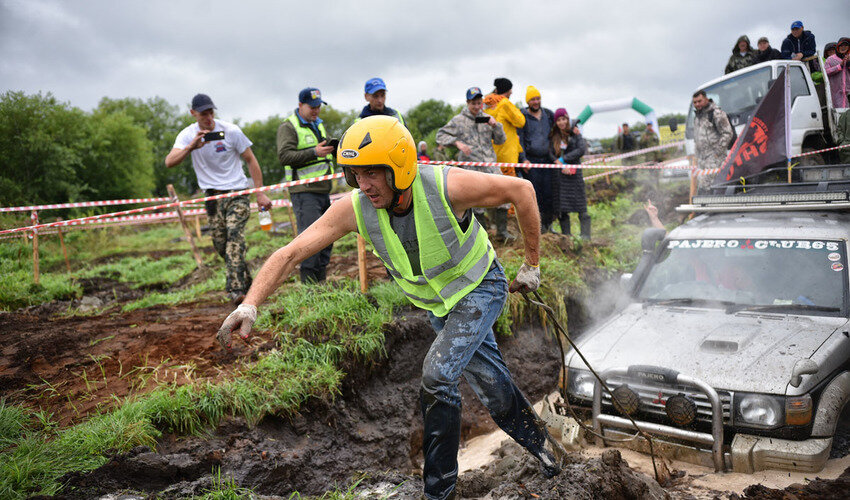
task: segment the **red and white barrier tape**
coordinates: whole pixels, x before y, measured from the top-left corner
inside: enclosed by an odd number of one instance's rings
[[[40,205],[11,207],[0,207],[0,212],[15,212],[35,210],[39,211],[43,210],[88,207],[147,203],[169,202],[171,198],[163,197],[161,198],[148,198],[96,201],[76,202]]]
[[[183,206],[207,201],[241,196],[283,188],[339,178],[343,177],[343,173],[337,173],[306,179],[286,182],[272,185],[220,194],[201,198],[197,198],[158,205],[116,212],[85,217],[64,221],[60,221],[4,230],[0,231],[0,235],[26,231],[31,231],[43,228],[72,225],[72,222],[78,223],[82,221],[98,220],[108,218]]]
[[[436,164],[462,166],[495,167],[531,168],[554,169],[560,169],[564,167],[564,164],[517,163],[493,162],[455,161],[443,161],[432,160],[428,161],[421,161],[420,164]],[[568,165],[578,169],[606,169],[619,170],[623,166],[616,165],[612,165],[608,162],[640,155],[669,148],[681,146],[685,141],[677,141],[677,142],[656,146],[609,157],[605,158],[605,163],[583,163],[579,165]]]
[[[809,156],[822,153],[827,152],[838,150],[850,147],[850,144],[845,144],[837,146],[814,151],[805,152],[797,155],[792,156],[791,158],[797,158]],[[694,176],[712,175],[718,173],[721,169],[719,166],[718,168],[706,169],[695,169],[693,173]]]

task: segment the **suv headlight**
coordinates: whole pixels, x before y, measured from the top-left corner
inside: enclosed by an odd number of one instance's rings
[[[735,424],[750,427],[768,429],[781,426],[785,421],[784,411],[785,409],[785,398],[781,397],[761,394],[743,393],[735,393]]]
[[[587,400],[591,400],[593,397],[593,393],[596,379],[591,372],[585,370],[575,369],[568,369],[568,375],[567,390],[568,394],[577,398]]]

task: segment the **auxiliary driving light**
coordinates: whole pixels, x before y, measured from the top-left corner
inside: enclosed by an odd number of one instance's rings
[[[622,385],[613,390],[613,402],[616,409],[622,413],[628,415],[633,415],[639,409],[640,401],[638,394],[636,393],[626,385]]]
[[[676,424],[682,426],[689,425],[695,421],[697,409],[696,403],[688,396],[680,393],[667,399],[665,406],[666,415]]]

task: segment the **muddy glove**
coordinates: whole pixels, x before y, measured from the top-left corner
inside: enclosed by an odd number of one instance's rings
[[[518,292],[525,293],[534,291],[540,286],[540,273],[539,266],[532,266],[523,262],[515,278],[511,283],[509,289],[511,293]]]
[[[247,339],[253,325],[257,319],[257,309],[254,305],[240,304],[225,320],[219,329],[217,334],[217,338],[223,348],[230,349],[232,341],[232,333],[238,329],[242,339]]]

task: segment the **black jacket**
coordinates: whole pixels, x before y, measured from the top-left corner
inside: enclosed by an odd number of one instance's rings
[[[571,175],[564,174],[559,170],[554,171],[555,181],[553,185],[553,212],[557,215],[568,212],[587,212],[587,203],[582,169],[577,169],[576,173]],[[577,165],[581,163],[581,158],[587,151],[587,143],[580,134],[570,136],[567,147],[556,152],[551,151],[555,158],[559,157],[568,165]]]
[[[755,62],[756,64],[768,61],[781,59],[782,57],[780,51],[770,46],[764,51],[758,50],[755,55]]]
[[[816,51],[816,44],[815,37],[810,31],[804,30],[800,39],[795,38],[791,33],[783,40],[781,47],[781,55],[782,59],[790,60],[795,53],[802,53],[804,58],[814,55]]]

